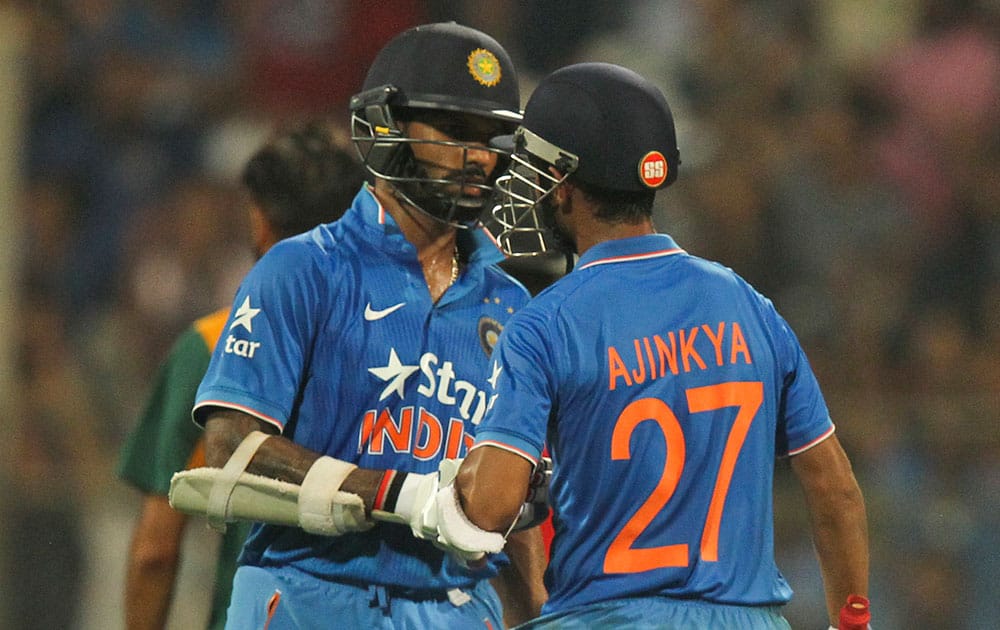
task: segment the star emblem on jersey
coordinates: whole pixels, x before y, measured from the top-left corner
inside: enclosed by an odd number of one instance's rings
[[[390,348],[388,363],[385,367],[369,368],[368,371],[388,383],[379,398],[380,401],[385,399],[393,392],[397,393],[400,398],[403,398],[405,394],[404,390],[406,379],[420,368],[418,365],[402,365],[394,348]]]
[[[259,313],[261,309],[251,307],[250,298],[248,295],[242,304],[236,311],[232,322],[229,327],[230,330],[237,326],[241,326],[249,332],[252,332],[252,319]]]
[[[494,361],[492,365],[492,372],[491,376],[487,380],[487,381],[495,391],[497,387],[497,380],[501,373],[502,369],[498,362]]]
[[[367,321],[374,321],[379,320],[389,315],[399,309],[406,305],[404,301],[380,310],[373,309],[370,302],[365,305],[364,318]]]

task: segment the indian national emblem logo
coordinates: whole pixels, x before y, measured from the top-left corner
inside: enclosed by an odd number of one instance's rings
[[[488,50],[480,48],[471,52],[467,61],[467,65],[470,73],[477,82],[485,86],[490,87],[495,86],[501,79],[501,69],[500,64],[496,56]]]
[[[491,355],[503,327],[499,322],[494,319],[487,317],[483,317],[479,320],[478,327],[478,335],[482,348],[488,357]]]

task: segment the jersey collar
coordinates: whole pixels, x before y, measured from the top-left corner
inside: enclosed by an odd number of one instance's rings
[[[668,234],[651,234],[641,236],[610,240],[595,245],[582,254],[575,270],[581,270],[591,267],[655,258],[677,254],[684,252]]]

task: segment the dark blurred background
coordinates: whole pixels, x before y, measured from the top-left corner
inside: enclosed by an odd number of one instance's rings
[[[508,48],[519,67],[525,98],[540,75],[576,60],[611,61],[633,68],[658,82],[675,110],[683,163],[679,182],[657,198],[656,224],[691,252],[728,264],[769,296],[795,328],[817,372],[868,502],[872,543],[872,595],[876,628],[995,628],[1000,621],[1000,27],[998,0],[562,0],[357,0],[10,0],[0,3],[0,341],[0,429],[0,628],[121,628],[125,553],[140,496],[112,475],[118,448],[137,417],[153,372],[174,338],[192,319],[228,303],[251,258],[237,176],[244,161],[276,125],[320,114],[348,122],[346,103],[375,53],[389,37],[412,24],[451,19],[488,31]],[[780,461],[776,512],[779,564],[797,593],[786,614],[794,628],[825,628],[822,588],[798,488]],[[194,627],[205,615],[213,538],[197,526],[172,628]]]

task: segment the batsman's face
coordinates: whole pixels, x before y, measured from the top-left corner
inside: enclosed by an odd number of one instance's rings
[[[536,211],[541,223],[548,232],[554,248],[567,253],[576,253],[575,240],[565,218],[572,206],[570,195],[565,195],[563,204],[557,202],[555,194],[548,194],[541,198],[537,203]]]
[[[476,186],[449,185],[448,193],[459,196],[480,197],[485,193],[481,186],[488,185],[498,164],[499,153],[486,147],[490,139],[505,132],[503,126],[496,121],[471,114],[455,113],[427,112],[406,124],[405,133],[416,142],[411,145],[415,160],[430,179],[446,180],[480,185]]]

